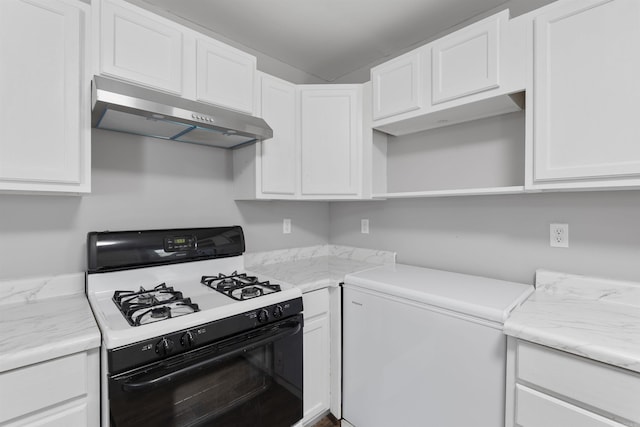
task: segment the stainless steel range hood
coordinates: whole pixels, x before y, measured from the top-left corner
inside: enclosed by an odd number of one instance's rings
[[[94,76],[92,87],[92,127],[183,142],[226,148],[234,148],[273,137],[273,131],[264,120],[247,114],[181,98],[176,96],[144,88],[131,84],[99,76]]]

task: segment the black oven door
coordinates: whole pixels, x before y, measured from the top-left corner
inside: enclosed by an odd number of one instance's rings
[[[302,419],[303,406],[302,361],[302,314],[265,327],[240,334],[168,359],[113,376],[108,378],[110,422],[112,427],[135,426],[155,426],[276,427],[288,427]]]

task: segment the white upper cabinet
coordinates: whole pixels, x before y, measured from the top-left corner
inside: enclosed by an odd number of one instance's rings
[[[233,151],[233,167],[235,198],[240,200],[253,199],[275,199],[322,200],[367,198],[371,196],[373,143],[370,119],[370,84],[360,85],[296,85],[259,72],[260,92],[259,113],[273,129],[274,137],[257,144],[239,148]]]
[[[90,36],[88,22],[89,6],[79,1],[68,0],[1,0],[0,5],[0,123],[3,134],[0,140],[0,190],[82,193],[90,192],[90,125],[89,118],[90,78],[87,52]]]
[[[274,134],[273,138],[259,143],[261,151],[261,168],[260,172],[261,192],[263,196],[272,195],[279,195],[285,197],[294,197],[297,189],[299,147],[297,143],[296,133],[297,129],[296,122],[297,107],[296,100],[296,86],[288,82],[266,75],[261,75],[261,117],[272,127]]]
[[[362,85],[301,85],[300,90],[300,112],[301,116],[300,129],[302,182],[301,191],[302,196],[323,198],[330,197],[342,198],[347,197],[357,197],[360,192],[362,160]]]
[[[636,0],[584,0],[579,2],[561,2],[555,7],[551,7],[535,20],[534,59],[534,149],[533,186],[537,188],[577,188],[640,185],[640,122],[638,118],[637,100],[640,96],[640,3]]]
[[[296,85],[263,73],[258,73],[259,98],[257,104],[258,113],[269,125],[273,131],[273,138],[233,150],[234,191],[236,199],[293,199],[299,196],[299,141],[297,137],[297,92]]]
[[[99,73],[178,95],[188,99],[196,100],[247,113],[253,114],[255,101],[256,58],[248,54],[191,29],[122,0],[95,0],[96,19],[99,27],[97,61]]]
[[[376,120],[424,108],[426,96],[425,90],[427,73],[426,66],[426,57],[428,52],[424,49],[417,49],[371,69],[371,77],[374,95],[373,104],[373,119]]]
[[[254,86],[256,67],[256,57],[211,39],[198,38],[197,43],[197,66],[196,70],[197,80],[197,99],[228,108],[252,114],[254,101]]]
[[[102,0],[100,19],[100,73],[181,95],[183,91],[183,34],[175,23],[122,1],[116,2]]]
[[[432,55],[432,103],[437,104],[487,90],[499,87],[499,62],[500,34],[501,28],[508,19],[508,10],[457,31],[434,42],[431,47]]]
[[[530,62],[531,50],[527,42],[527,33],[532,21],[520,18],[509,20],[509,10],[504,10],[378,66],[372,69],[371,76],[373,87],[373,125],[375,129],[393,135],[398,136],[521,110],[524,106],[522,94],[526,86],[527,66]]]

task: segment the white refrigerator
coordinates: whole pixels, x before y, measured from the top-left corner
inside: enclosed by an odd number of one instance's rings
[[[343,293],[343,419],[355,427],[504,427],[506,339],[502,332],[503,323],[512,309],[522,303],[533,290],[533,286],[405,265],[388,265],[345,276]]]

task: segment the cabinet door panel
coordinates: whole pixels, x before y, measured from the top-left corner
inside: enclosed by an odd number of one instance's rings
[[[516,414],[516,422],[518,427],[553,427],[557,426],[578,427],[623,427],[623,425],[560,400],[520,385],[516,385],[516,392],[517,407]]]
[[[304,419],[308,421],[323,412],[329,409],[330,390],[329,386],[330,382],[330,354],[329,350],[330,344],[329,322],[328,313],[323,315],[306,322],[305,321],[304,333]]]
[[[249,113],[253,113],[253,92],[256,64],[256,59],[252,56],[226,45],[210,40],[199,39],[197,43],[197,96],[198,100]]]
[[[360,92],[356,89],[303,89],[301,93],[301,139],[302,195],[358,195],[360,164],[358,157],[362,132],[360,128],[361,120],[359,113]]]
[[[86,136],[83,131],[83,96],[87,96],[83,53],[85,33],[82,10],[65,2],[54,0],[3,0],[0,5],[0,124],[3,134],[0,140],[0,180],[53,184],[79,184],[81,180],[81,146]]]
[[[537,18],[535,22],[535,39],[534,136],[535,140],[534,177],[535,181],[624,176],[640,174],[640,123],[637,116],[637,100],[640,96],[640,3],[635,0],[587,0],[579,2],[569,2]]]
[[[376,120],[422,108],[424,104],[424,94],[423,75],[426,71],[423,66],[425,51],[421,49],[390,61],[373,69],[371,73],[371,78],[373,85],[373,119]]]
[[[274,135],[271,139],[261,142],[261,190],[264,195],[288,195],[294,197],[296,190],[296,183],[298,156],[296,141],[296,90],[295,85],[264,75],[261,80],[261,104],[262,116],[273,129]]]
[[[432,46],[432,103],[436,104],[494,88],[499,87],[499,47],[500,27],[505,15],[501,14],[486,19],[435,41]]]
[[[170,22],[143,11],[138,12],[134,6],[121,7],[105,0],[102,4],[101,27],[101,72],[107,74],[159,89],[178,94],[182,94],[183,35],[179,29],[171,25]]]

